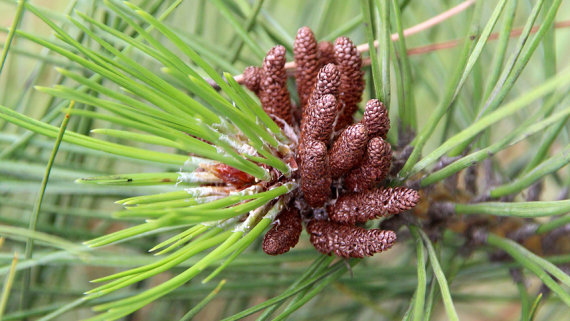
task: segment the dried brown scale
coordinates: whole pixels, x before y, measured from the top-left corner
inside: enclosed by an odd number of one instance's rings
[[[384,104],[380,101],[376,99],[372,99],[367,102],[362,122],[366,127],[368,131],[370,137],[375,137],[379,136],[385,139],[388,132],[390,128],[390,121],[387,110]]]
[[[303,192],[305,201],[312,207],[315,208],[322,207],[329,198],[330,196],[330,186],[332,181],[330,175],[326,145],[322,142],[308,139],[304,141],[304,151],[301,155],[301,161],[300,172],[301,180],[300,187]]]
[[[322,220],[313,220],[307,226],[307,230],[310,235],[310,240],[313,245],[319,252],[330,255],[334,253],[337,256],[347,258],[360,258],[367,257],[386,250],[392,247],[396,239],[396,234],[392,231],[375,229],[367,230],[357,226],[345,225]]]
[[[335,63],[334,49],[334,45],[330,42],[326,41],[322,41],[318,43],[318,51],[319,55],[318,64],[319,68],[329,63]]]
[[[382,187],[375,189],[369,190],[359,193],[346,194],[339,197],[336,203],[328,209],[329,217],[332,221],[345,224],[350,224],[363,223],[369,220],[384,216],[397,214],[410,209],[414,207],[419,200],[419,194],[415,190],[403,187],[398,187],[392,188]]]
[[[329,153],[329,157],[331,176],[334,178],[338,178],[360,163],[364,154],[368,140],[368,137],[366,129],[363,124],[354,124],[344,130],[333,144]]]
[[[221,179],[227,184],[232,185],[239,189],[246,188],[244,187],[251,186],[255,181],[255,177],[252,176],[242,171],[235,169],[235,168],[225,164],[219,163],[207,167],[208,171],[215,175],[217,177]]]
[[[297,244],[302,230],[302,220],[298,209],[293,207],[284,210],[276,217],[274,226],[265,234],[262,246],[264,252],[270,255],[279,255],[287,252]]]
[[[356,47],[348,37],[340,37],[335,40],[334,48],[335,60],[341,75],[341,80],[339,102],[341,113],[338,118],[335,130],[339,130],[353,123],[353,114],[358,108],[358,104],[361,100],[364,87],[364,83],[363,74],[361,70],[362,64],[362,58]]]
[[[337,111],[337,100],[333,95],[327,94],[316,101],[315,104],[308,106],[304,117],[301,124],[301,135],[302,139],[306,138],[320,141],[328,145],[332,133]]]
[[[316,81],[316,77],[319,69],[319,59],[318,55],[317,42],[311,29],[307,27],[303,27],[298,30],[293,48],[294,52],[294,59],[297,67],[296,68],[295,75],[299,99],[301,108],[304,109],[311,94],[314,85]]]
[[[275,46],[269,50],[263,62],[262,71],[262,78],[260,84],[259,98],[265,112],[271,117],[275,119],[276,117],[290,124],[292,123],[291,105],[289,92],[287,88],[287,75],[284,67],[286,60],[284,46]],[[282,123],[277,121],[278,124]]]
[[[374,184],[381,181],[386,177],[390,170],[392,150],[390,144],[379,137],[376,137],[371,139],[368,143],[365,157],[361,165],[350,172],[345,179],[344,185],[349,191],[356,192],[360,192],[372,188]]]
[[[245,69],[243,73],[244,83],[246,87],[257,95],[259,94],[261,78],[262,78],[262,70],[260,67],[250,66]]]
[[[333,95],[335,97],[339,97],[339,90],[341,82],[341,78],[340,73],[336,65],[332,64],[328,64],[319,70],[316,81],[315,85],[311,93],[308,103],[308,105],[313,105],[319,99],[323,96],[329,94]]]

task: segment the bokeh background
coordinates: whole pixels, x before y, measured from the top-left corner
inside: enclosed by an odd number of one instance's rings
[[[121,209],[114,201],[119,198],[173,190],[173,186],[145,187],[103,187],[73,184],[76,178],[98,175],[157,171],[156,165],[91,151],[63,143],[51,174],[37,228],[41,231],[76,243],[129,226],[132,222],[113,218],[111,213]],[[331,320],[399,320],[415,288],[415,262],[402,269],[404,262],[414,262],[409,244],[398,244],[393,250],[368,260],[354,271],[354,276],[347,275],[296,313],[293,320],[314,320],[319,317]],[[164,236],[153,236],[100,249],[92,258],[82,258],[38,244],[35,255],[44,263],[35,263],[26,310],[19,310],[21,283],[17,277],[8,301],[5,320],[36,319],[78,298],[93,286],[88,281],[151,260],[145,252]],[[366,43],[365,30],[359,20],[362,11],[357,1],[319,0],[265,0],[254,31],[263,51],[279,42],[291,48],[297,28],[307,25],[313,29],[318,39],[333,39],[340,34],[348,36],[357,44]],[[316,256],[305,235],[297,249],[282,257],[270,258],[253,251],[246,254],[221,276],[228,279],[228,284],[212,303],[202,311],[196,320],[216,320],[258,303],[279,293],[299,275]],[[56,102],[52,97],[34,90],[34,86],[53,86],[59,83],[70,83],[56,72],[54,67],[76,68],[63,58],[35,44],[15,38],[0,78],[0,103],[37,119],[44,119]],[[452,292],[461,320],[518,320],[520,312],[520,297],[507,269],[499,263],[485,263],[485,253],[475,253],[471,265],[460,270],[453,283]],[[52,140],[34,134],[28,143],[0,157],[0,225],[27,227],[53,144]],[[236,47],[236,35],[231,26],[209,1],[186,0],[166,22],[191,41],[229,59]],[[453,71],[461,45],[451,48],[436,48],[427,52],[410,55],[413,75],[413,90],[420,129],[438,103],[446,80]],[[562,70],[570,64],[570,2],[564,1],[555,20],[562,25],[552,33],[556,60],[553,70],[548,71],[544,48],[539,48],[506,101],[513,99],[544,82],[551,72]],[[213,288],[214,284],[203,285],[196,280],[160,301],[149,306],[124,320],[177,320]],[[409,50],[463,38],[468,32],[471,10],[467,10],[436,26],[405,39]],[[78,31],[70,28],[64,17],[77,9],[99,19],[103,19],[102,0],[32,0],[33,4],[46,10],[52,19],[76,36]],[[481,82],[488,74],[496,44],[490,40],[459,98],[456,113],[470,110],[481,101]],[[399,1],[405,6],[402,15],[404,28],[410,27],[454,6],[461,1]],[[526,140],[498,154],[494,159],[507,172],[521,163],[534,141]],[[7,238],[0,249],[0,279],[5,278],[15,252],[21,256],[25,245],[21,240]],[[0,0],[0,48],[5,45],[7,31],[15,16],[17,1]],[[540,309],[535,320],[565,320],[570,310],[554,297]],[[53,40],[52,30],[31,14],[25,13],[19,29]],[[0,120],[0,154],[27,132]],[[232,64],[234,74],[249,65],[260,65],[260,60],[245,46]],[[71,119],[68,129],[86,134],[103,123],[77,117]],[[514,28],[522,28],[535,1],[519,0]],[[523,120],[525,114],[521,113],[492,130],[492,140],[507,133]],[[555,199],[560,194],[561,184],[549,176],[542,195],[543,199]],[[56,320],[77,320],[94,315],[87,305],[60,316]],[[127,291],[137,291],[157,284],[182,270],[175,270],[138,284]],[[442,121],[424,150],[431,151],[442,141],[444,126]],[[467,126],[462,117],[453,115],[448,123],[450,133]],[[253,1],[232,1],[237,12],[251,10]],[[553,153],[562,148],[569,140],[567,129],[553,148]],[[432,320],[446,319],[442,304],[437,304]],[[494,7],[490,2],[483,8],[482,23],[486,22]],[[134,1],[153,7],[172,1]],[[541,284],[530,277],[529,289],[536,291]],[[150,69],[157,68],[140,56],[139,63]],[[64,114],[58,114],[49,121],[58,126]],[[561,171],[560,180],[568,182],[568,171]],[[509,49],[513,47],[518,38],[511,38]],[[97,109],[80,105],[75,108]],[[367,86],[365,99],[372,88]],[[450,260],[443,252],[443,261]]]

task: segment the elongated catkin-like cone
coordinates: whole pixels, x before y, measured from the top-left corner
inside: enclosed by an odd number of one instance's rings
[[[303,27],[298,30],[295,40],[293,48],[296,67],[295,75],[299,99],[301,108],[304,110],[313,89],[320,67],[318,63],[319,59],[318,55],[317,42],[311,29],[307,27]]]
[[[286,56],[285,58],[286,49],[282,46],[276,46],[269,50],[263,62],[262,71],[262,78],[260,83],[259,98],[265,112],[274,119],[278,118],[290,124],[292,123],[292,118],[290,96],[287,87],[287,77],[285,68]],[[278,120],[276,124],[282,124]]]
[[[329,153],[329,160],[332,179],[335,179],[341,176],[360,163],[366,148],[368,137],[365,126],[361,124],[354,124],[344,130],[333,144]]]
[[[329,94],[333,95],[336,99],[339,95],[339,89],[341,82],[341,77],[338,68],[333,64],[328,64],[321,68],[318,73],[317,79],[308,102],[308,105],[313,105],[319,99],[323,96]]]
[[[310,240],[314,247],[321,253],[330,255],[333,254],[340,257],[347,258],[360,258],[367,257],[386,250],[392,247],[396,239],[396,234],[392,231],[375,229],[367,230],[357,226],[345,225],[327,221],[313,220],[307,226],[307,230],[310,235]]]
[[[387,110],[384,104],[380,101],[376,99],[372,99],[367,102],[363,118],[361,122],[364,124],[368,131],[369,137],[381,137],[385,139],[388,132],[390,128],[390,121]]]
[[[350,172],[345,178],[344,185],[350,192],[360,192],[372,188],[374,184],[383,180],[389,172],[391,163],[391,158],[392,152],[390,144],[379,137],[375,137],[368,142],[365,157],[361,165]]]
[[[318,51],[319,55],[318,64],[319,68],[320,68],[329,63],[335,63],[334,46],[331,42],[326,41],[322,41],[318,43]]]
[[[412,189],[401,187],[389,188],[384,187],[365,191],[360,193],[346,194],[340,197],[334,205],[328,208],[329,217],[332,221],[344,224],[350,224],[363,223],[369,220],[384,216],[397,214],[410,209],[414,207],[419,200],[419,196],[418,192]]]
[[[302,139],[307,139],[318,140],[328,145],[333,129],[334,123],[337,113],[337,100],[333,95],[327,94],[316,101],[315,104],[308,106],[304,117],[301,124],[301,135]]]
[[[332,133],[337,112],[337,103],[335,98],[333,95],[327,94],[317,100],[314,104],[307,107],[301,122],[301,132],[297,156],[301,164],[303,157],[301,156],[305,150],[304,144],[307,139],[319,141],[328,145]]]
[[[257,95],[259,94],[261,78],[262,78],[262,68],[253,66],[250,66],[245,69],[243,73],[244,83],[246,87]]]
[[[265,234],[262,246],[264,252],[270,255],[279,255],[287,252],[297,244],[302,230],[302,220],[298,209],[293,207],[288,209],[284,209],[275,219],[275,225]]]
[[[358,103],[360,102],[364,88],[363,72],[361,71],[362,63],[362,58],[356,47],[348,37],[340,37],[336,39],[334,47],[335,51],[335,60],[341,75],[341,82],[340,89],[341,95],[339,96],[340,114],[338,118],[335,130],[340,130],[353,123],[353,114],[358,108]]]
[[[301,189],[303,192],[305,201],[312,207],[316,208],[323,206],[325,202],[329,199],[331,191],[331,178],[329,168],[326,145],[322,142],[308,139],[303,142],[304,150],[301,154],[300,174],[301,176]]]

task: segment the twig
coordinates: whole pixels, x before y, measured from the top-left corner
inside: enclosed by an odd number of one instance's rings
[[[472,4],[472,2],[467,1],[449,10],[424,22],[405,30],[403,35],[408,36],[435,25],[450,17],[452,11],[456,14],[467,7],[466,3]],[[409,56],[414,55],[420,55],[435,51],[453,48],[459,44],[465,39],[456,39],[438,43],[431,44],[410,49],[406,51]],[[553,24],[555,29],[570,28],[570,19]],[[510,37],[513,38],[520,36],[523,28],[517,28],[510,33]],[[296,68],[295,61],[285,63],[285,67],[289,72]],[[368,44],[364,44],[357,47],[361,53],[369,50]],[[492,33],[489,37],[489,41],[497,40],[499,36],[499,33]],[[370,65],[370,58],[363,58],[363,66],[367,66]],[[238,75],[234,78],[241,84],[243,83],[243,75]],[[531,29],[531,33],[536,33],[540,25],[536,25]],[[395,41],[399,39],[398,34],[392,34],[392,40]],[[469,40],[475,40],[476,36],[472,35]],[[421,25],[424,29],[418,29]],[[212,81],[212,84],[215,88],[215,84]],[[377,46],[377,42],[375,42],[375,46]]]
[[[421,31],[428,29],[442,22],[463,11],[472,5],[476,0],[467,0],[456,6],[446,11],[423,22],[412,27],[405,29],[403,33],[405,37],[418,33]],[[360,53],[369,51],[369,44],[362,44],[357,47]],[[296,68],[296,65],[294,61],[285,63],[285,67],[288,71]],[[238,83],[243,84],[243,75],[240,74],[234,77],[234,78]],[[396,42],[399,38],[399,34],[395,33],[391,35],[391,39]],[[378,47],[378,41],[375,41],[373,46]]]
[[[439,50],[452,48],[458,45],[464,39],[456,39],[449,41],[426,45],[420,47],[410,48],[407,52],[408,55],[417,55],[424,54],[430,52]],[[570,27],[570,20],[559,22],[554,24],[554,29],[566,28]],[[522,32],[522,28],[517,28],[510,33],[510,37],[513,38],[518,37]],[[499,33],[492,33],[489,37],[489,41],[498,39]],[[540,25],[535,26],[531,29],[531,33],[536,33]],[[364,64],[369,63],[369,59],[366,60],[368,61],[364,61]],[[471,40],[475,40],[475,37],[471,37]]]

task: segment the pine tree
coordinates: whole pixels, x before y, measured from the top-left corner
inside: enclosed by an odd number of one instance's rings
[[[570,232],[568,102],[570,79],[564,45],[567,9],[560,0],[536,0],[529,5],[513,0],[491,2],[468,0],[451,7],[447,2],[379,1],[115,1],[54,1],[49,9],[33,1],[2,1],[13,21],[5,33],[0,64],[0,246],[4,283],[0,301],[0,319],[78,320],[116,320],[133,315],[142,320],[239,319],[257,314],[258,319],[383,319],[424,320],[502,314],[488,308],[507,301],[520,305],[520,312],[508,319],[545,320],[564,319],[570,306],[569,241]]]

